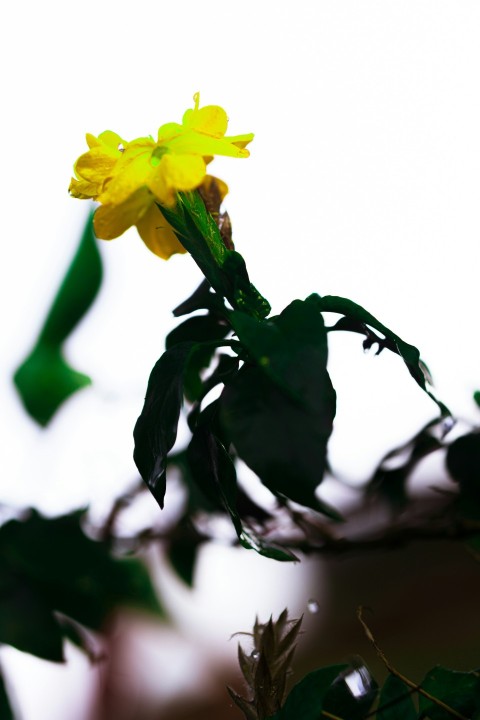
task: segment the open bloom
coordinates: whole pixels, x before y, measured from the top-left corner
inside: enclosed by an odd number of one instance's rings
[[[74,197],[94,199],[101,203],[94,216],[94,226],[97,237],[109,240],[117,237],[134,224],[144,242],[156,254],[166,259],[175,253],[185,251],[163,216],[159,205],[171,208],[175,205],[177,192],[194,190],[202,185],[206,177],[206,165],[216,155],[236,157],[248,157],[246,146],[253,138],[253,134],[226,137],[228,119],[224,110],[218,106],[199,107],[199,94],[194,95],[194,108],[186,111],[181,124],[171,123],[160,126],[156,142],[152,137],[139,138],[128,142],[112,131],[105,131],[97,137],[87,134],[88,151],[79,157],[74,166],[75,177],[71,182],[69,190]]]

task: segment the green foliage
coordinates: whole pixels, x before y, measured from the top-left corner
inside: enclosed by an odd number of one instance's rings
[[[295,685],[289,694],[284,705],[279,712],[268,720],[314,720],[318,720],[323,704],[324,699],[336,678],[348,667],[343,664],[337,664],[316,670],[308,674],[300,681]]]
[[[327,346],[326,333],[321,316],[309,302],[295,301],[278,316],[268,321],[258,321],[238,312],[232,314],[232,322],[240,341],[256,364],[246,363],[234,379],[227,384],[221,398],[221,419],[239,455],[253,470],[273,493],[328,514],[332,513],[315,497],[315,491],[322,479],[325,470],[326,446],[332,427],[335,410],[335,394],[326,368],[327,358]]]
[[[93,630],[101,630],[107,618],[118,605],[127,605],[158,614],[161,610],[151,585],[147,571],[137,559],[114,559],[109,544],[92,540],[86,536],[81,527],[84,511],[50,519],[31,511],[25,519],[9,521],[0,528],[0,642],[4,643],[46,659],[59,662],[63,660],[63,637],[72,636],[57,612]],[[81,644],[81,635],[77,635]]]
[[[41,425],[47,425],[63,402],[78,390],[90,384],[90,379],[85,375],[74,370],[63,358],[63,345],[87,311],[98,293],[102,279],[102,265],[93,231],[92,218],[87,222],[77,251],[50,309],[44,325],[32,350],[15,373],[14,381],[27,412]]]
[[[380,692],[379,704],[379,708],[377,712],[377,720],[417,720],[417,712],[412,697],[412,690],[400,679],[393,675],[389,674]]]
[[[421,684],[422,690],[429,694],[432,698],[419,694],[419,719],[426,718],[430,720],[451,720],[453,715],[451,708],[462,716],[469,718],[477,717],[480,712],[480,676],[478,672],[467,673],[454,671],[437,666],[431,670],[427,674]],[[447,707],[441,707],[435,700],[443,702]]]
[[[365,335],[364,348],[368,349],[376,343],[378,347],[377,354],[386,348],[401,356],[410,373],[417,383],[437,404],[443,416],[451,416],[450,412],[446,406],[436,398],[428,388],[429,374],[427,367],[421,360],[419,350],[414,346],[406,342],[379,321],[361,306],[351,300],[336,296],[324,296],[312,295],[311,298],[321,312],[332,312],[345,316],[329,330],[341,330],[360,333]],[[373,328],[383,334],[383,339],[369,329]]]

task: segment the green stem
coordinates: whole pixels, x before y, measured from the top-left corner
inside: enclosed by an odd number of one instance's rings
[[[180,242],[191,255],[209,283],[216,292],[227,300],[234,309],[239,310],[259,319],[265,318],[270,313],[270,306],[268,302],[250,282],[245,263],[240,254],[226,248],[214,219],[206,209],[205,205],[198,192],[179,193],[177,204],[174,210],[161,207],[161,211],[174,230]]]

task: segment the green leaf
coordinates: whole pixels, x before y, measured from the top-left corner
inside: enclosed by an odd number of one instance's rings
[[[474,401],[479,408],[480,408],[480,391],[475,391],[473,397]]]
[[[224,339],[231,329],[227,322],[218,317],[209,314],[189,318],[167,335],[166,342],[166,348],[167,350],[179,343],[189,341],[201,342],[206,341],[214,341]]]
[[[448,408],[436,398],[427,386],[428,372],[425,365],[421,360],[419,351],[416,347],[405,342],[361,306],[346,298],[335,296],[319,296],[314,294],[309,297],[316,305],[320,312],[331,312],[340,314],[345,316],[347,323],[342,320],[328,330],[346,330],[367,334],[367,347],[378,342],[380,351],[384,347],[401,356],[410,373],[417,383],[434,401],[438,406],[443,417],[452,415]],[[372,339],[368,333],[368,327],[372,327],[384,335],[385,339],[378,338]]]
[[[55,661],[62,661],[62,637],[66,634],[54,613],[59,612],[94,630],[101,630],[107,618],[117,606],[127,605],[159,614],[161,610],[147,572],[143,565],[136,559],[117,559],[112,557],[108,544],[92,540],[83,533],[81,526],[83,511],[48,519],[32,511],[27,520],[11,520],[0,528],[0,641],[44,658]]]
[[[332,429],[336,397],[327,370],[327,337],[322,318],[311,303],[297,300],[287,307],[281,315],[268,321],[258,321],[238,312],[232,313],[232,323],[239,338],[258,365],[246,364],[226,386],[221,397],[221,419],[239,455],[273,493],[338,518],[338,514],[325,506],[315,497],[315,490],[322,480],[326,464],[326,445]]]
[[[321,717],[321,711],[323,708],[323,702],[332,684],[339,674],[346,669],[347,665],[334,665],[322,668],[308,674],[298,683],[293,688],[289,694],[281,710],[267,720],[319,720]]]
[[[472,717],[474,713],[480,709],[480,678],[477,672],[458,672],[437,666],[428,672],[421,684],[422,689],[465,717]],[[452,714],[419,693],[419,718],[427,718],[431,720],[452,720]]]
[[[134,438],[135,442],[134,459],[140,474],[159,504],[163,508],[166,485],[166,466],[168,453],[175,443],[180,412],[183,402],[184,372],[192,350],[195,344],[191,342],[185,342],[177,345],[166,351],[154,366],[149,379],[144,406],[134,428]]]
[[[226,311],[225,306],[221,298],[213,291],[209,282],[205,279],[193,293],[190,297],[174,309],[173,314],[176,317],[182,316],[200,310],[204,309],[221,314]]]
[[[379,704],[377,711],[377,720],[416,720],[417,714],[412,697],[412,691],[406,684],[394,675],[389,674],[380,693]]]
[[[96,296],[102,281],[102,266],[90,216],[85,228],[78,249],[51,307],[44,325],[31,352],[14,374],[14,382],[27,411],[40,425],[47,425],[63,402],[75,392],[91,383],[87,376],[72,369],[63,356],[63,344],[86,313]]]
[[[297,560],[296,556],[289,551],[270,544],[258,536],[254,531],[243,524],[237,508],[237,498],[238,492],[236,471],[234,463],[227,450],[223,441],[222,432],[217,420],[218,408],[218,400],[208,406],[201,414],[187,450],[187,455],[191,476],[198,487],[211,503],[219,509],[227,512],[231,519],[240,542],[247,549],[253,549],[263,556],[282,561],[288,561]]]

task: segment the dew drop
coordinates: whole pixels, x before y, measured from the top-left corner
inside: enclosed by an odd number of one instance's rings
[[[256,661],[260,658],[260,652],[257,650],[253,650],[251,654],[251,658]]]
[[[307,603],[307,607],[308,611],[312,614],[316,614],[319,612],[320,608],[319,602],[312,598],[310,599],[309,599]]]

